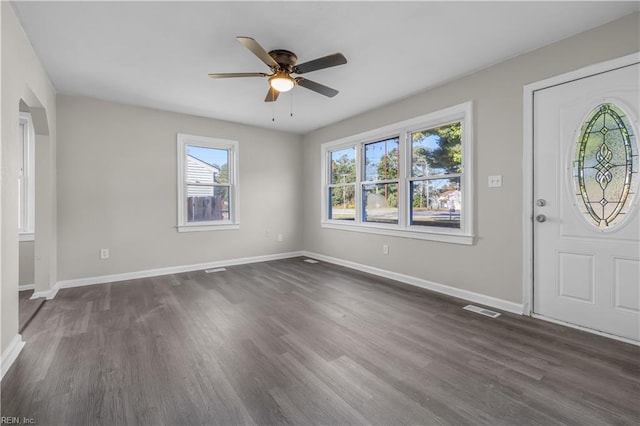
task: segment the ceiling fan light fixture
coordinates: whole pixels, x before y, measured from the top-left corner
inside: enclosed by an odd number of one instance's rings
[[[303,77],[292,77],[291,74],[305,74],[310,72],[345,64],[348,60],[340,53],[336,53],[299,64],[297,64],[297,55],[289,50],[277,49],[268,52],[254,39],[250,37],[238,36],[237,40],[270,68],[271,74],[259,72],[237,73],[210,73],[209,77],[216,79],[243,77],[268,77],[269,89],[263,102],[275,102],[281,92],[291,91],[296,85],[330,98],[337,95],[339,91]]]
[[[279,92],[286,92],[292,89],[295,85],[295,80],[285,73],[279,72],[269,78],[269,83],[271,87]]]

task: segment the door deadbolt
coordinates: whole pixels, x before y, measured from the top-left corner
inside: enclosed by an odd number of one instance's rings
[[[546,205],[546,201],[543,199],[539,199],[536,201],[536,205],[540,207],[542,207]]]

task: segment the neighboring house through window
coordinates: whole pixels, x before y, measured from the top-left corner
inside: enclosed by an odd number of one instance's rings
[[[19,186],[19,210],[18,223],[19,241],[25,241],[34,240],[35,236],[35,148],[35,133],[30,113],[21,112],[19,119],[19,132],[20,166],[18,178]]]
[[[467,103],[322,145],[323,194],[322,199],[322,227],[465,244],[473,244],[472,170],[472,102]]]
[[[197,136],[178,134],[178,228],[179,232],[238,228],[239,220],[238,204],[237,161],[238,143],[233,141]]]

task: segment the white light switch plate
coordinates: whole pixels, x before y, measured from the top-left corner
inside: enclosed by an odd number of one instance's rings
[[[502,175],[496,175],[492,176],[489,176],[488,179],[488,187],[502,187]]]

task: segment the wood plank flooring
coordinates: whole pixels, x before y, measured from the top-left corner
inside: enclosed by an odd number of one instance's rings
[[[23,291],[19,291],[19,333],[22,333],[29,324],[41,307],[45,302],[45,298],[30,299],[34,292],[33,290],[25,290]]]
[[[326,263],[308,264],[301,258],[229,267],[223,272],[208,274],[201,271],[63,290],[46,303],[22,335],[28,343],[1,383],[2,416],[28,417],[40,425],[321,425],[403,425],[530,425],[572,425],[637,424],[640,420],[640,348],[538,320],[506,313],[494,320],[462,309],[466,302]]]

